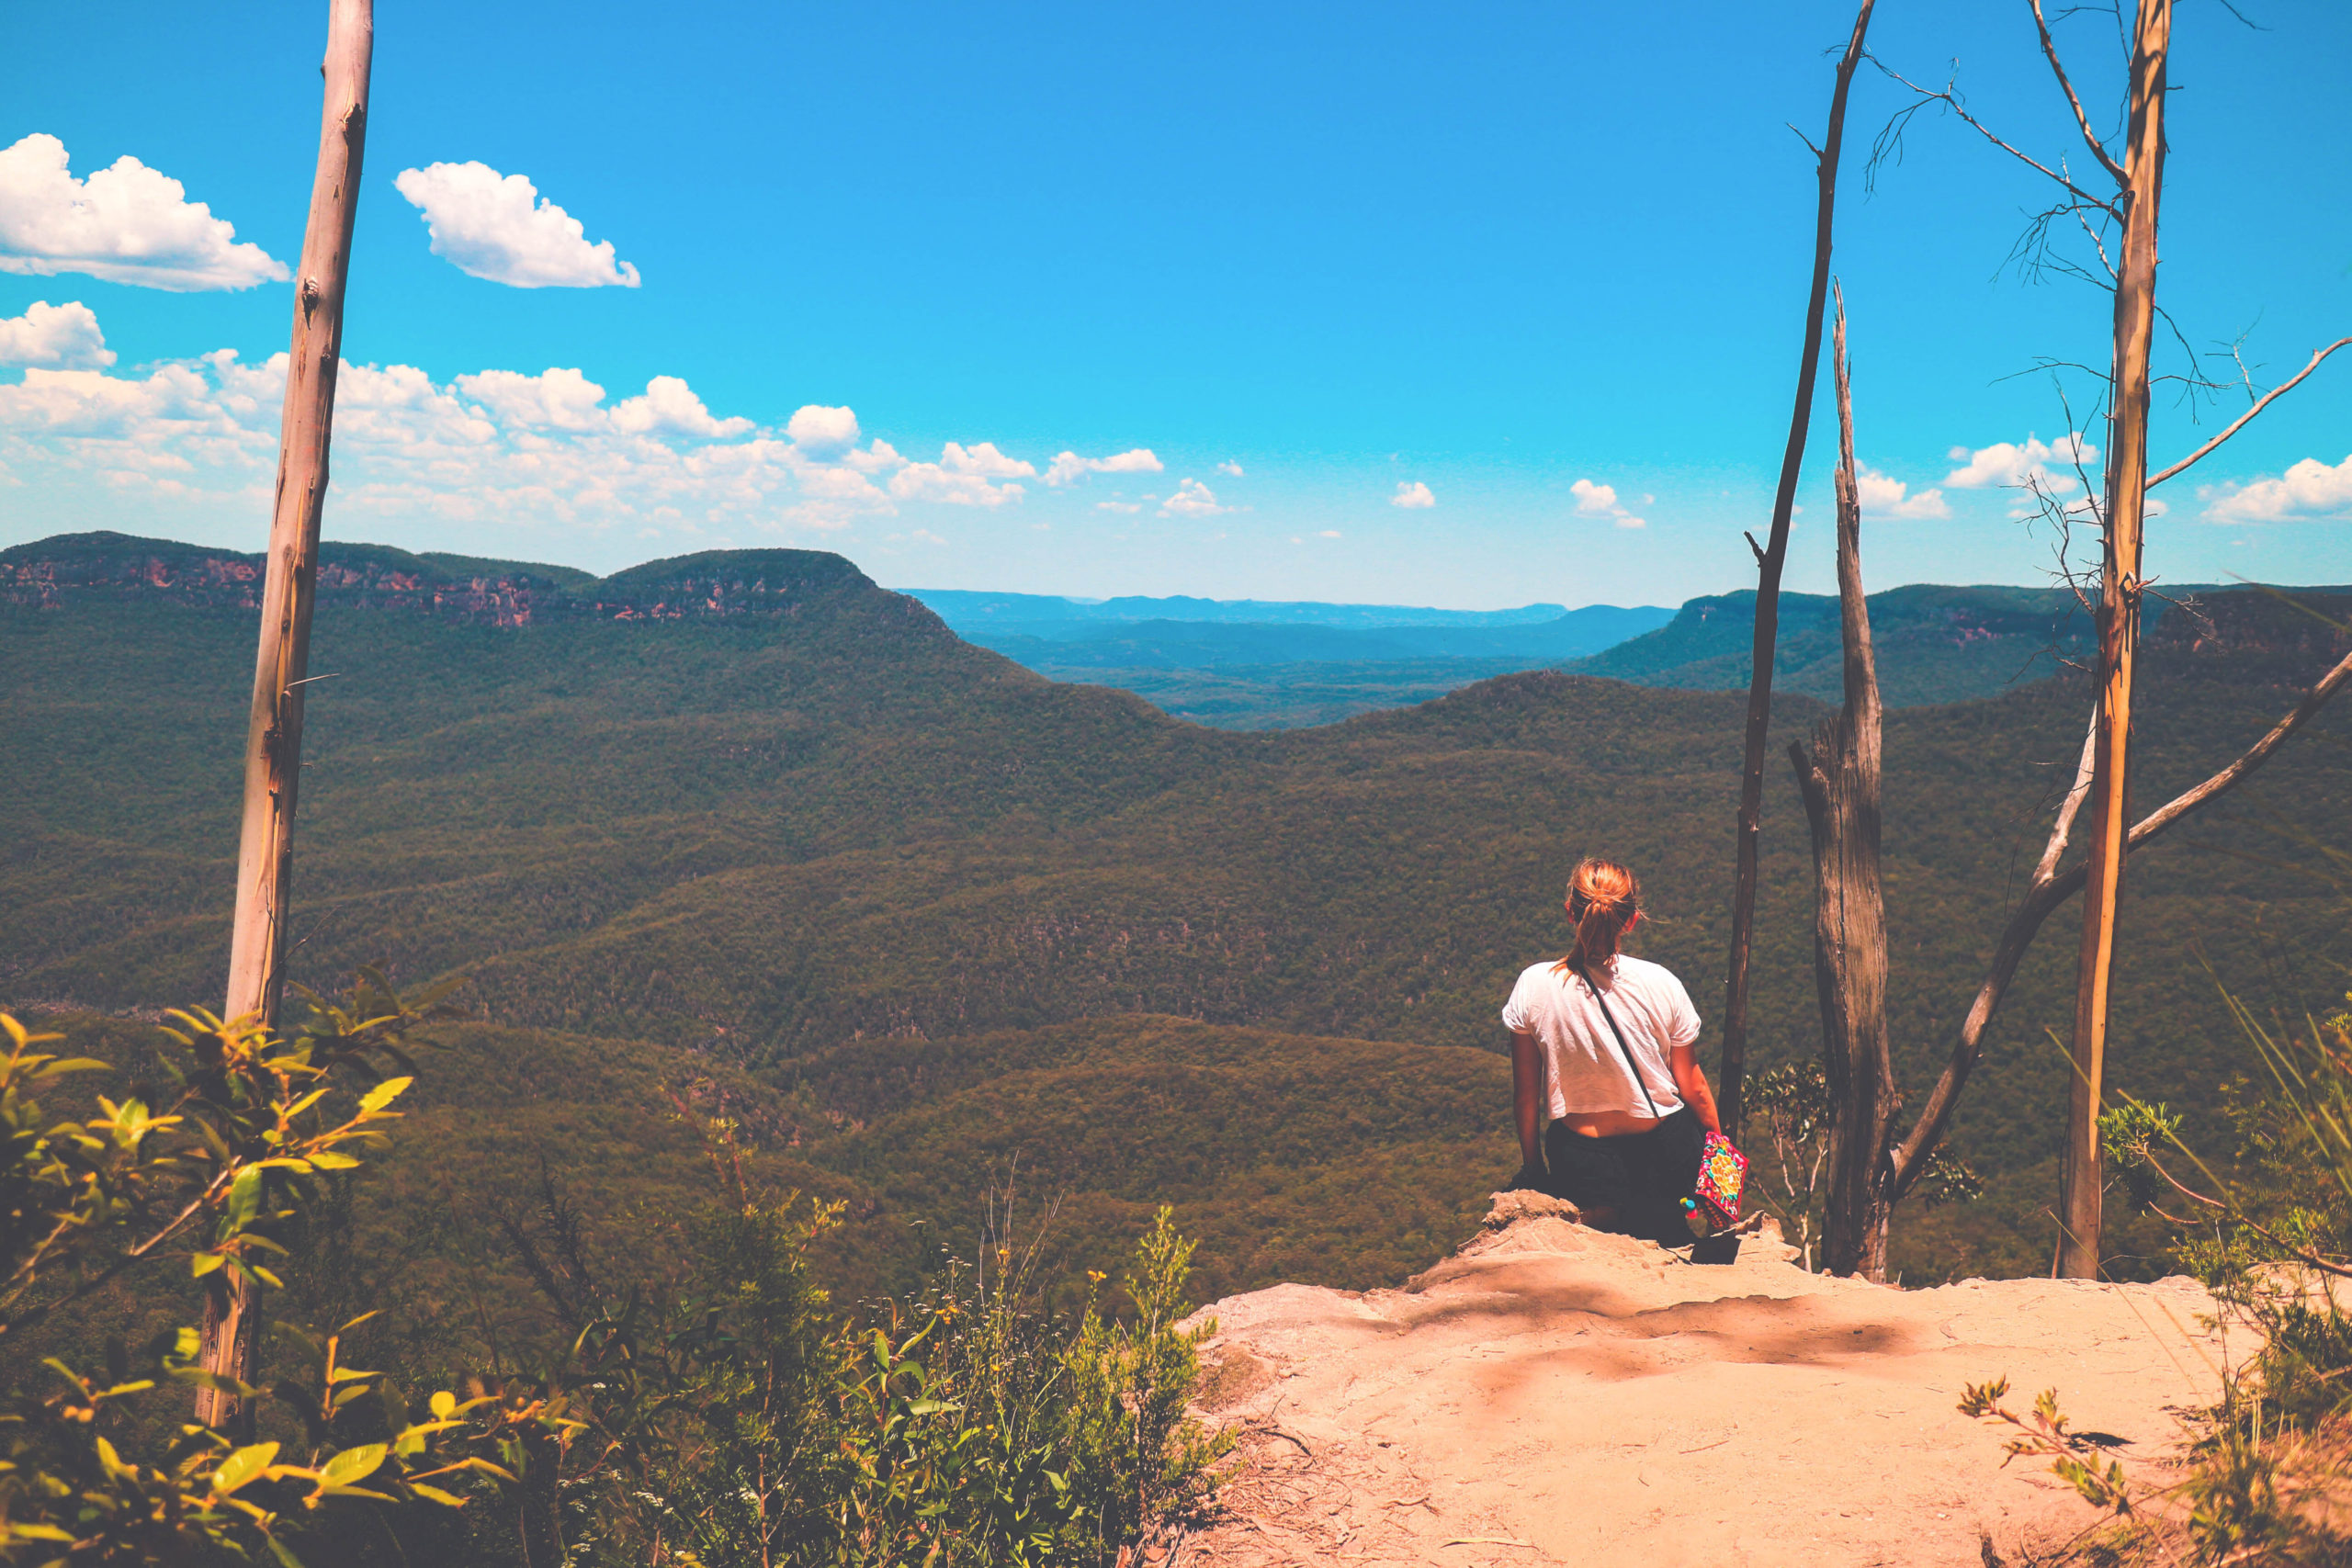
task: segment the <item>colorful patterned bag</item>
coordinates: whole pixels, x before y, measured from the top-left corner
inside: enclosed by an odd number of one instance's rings
[[[1738,1224],[1748,1160],[1721,1132],[1710,1132],[1703,1142],[1694,1192],[1695,1211],[1709,1222],[1709,1230],[1725,1230]]]
[[[1695,1235],[1702,1236],[1736,1225],[1739,1219],[1748,1159],[1720,1132],[1709,1132],[1703,1140],[1694,1191],[1678,1204]],[[1656,1120],[1657,1109],[1616,1020],[1600,988],[1579,964],[1575,966],[1597,1001],[1637,1087]]]

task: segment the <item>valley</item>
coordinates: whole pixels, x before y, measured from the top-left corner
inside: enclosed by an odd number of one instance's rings
[[[800,1185],[853,1200],[849,1280],[900,1285],[922,1262],[913,1221],[951,1247],[974,1235],[982,1190],[1016,1159],[1072,1258],[1119,1253],[1165,1190],[1217,1292],[1287,1280],[1362,1287],[1426,1265],[1464,1235],[1514,1157],[1496,1009],[1517,968],[1559,944],[1558,881],[1576,854],[1602,847],[1642,870],[1652,911],[1642,951],[1684,974],[1704,1014],[1718,1002],[1740,694],[1547,670],[1498,675],[1431,701],[1311,728],[1234,734],[1174,720],[1128,693],[1049,682],[979,647],[834,556],[777,550],[682,558],[597,581],[541,568],[327,546],[315,642],[297,881],[295,978],[323,989],[362,962],[410,983],[453,973],[470,978],[466,1074],[586,1052],[639,1064],[644,1104],[623,1112],[563,1070],[533,1077],[551,1162],[585,1171],[629,1167],[664,1113],[653,1086],[729,1082]],[[18,1010],[117,1013],[218,997],[241,714],[251,661],[250,557],[86,536],[0,552],[14,778],[0,815],[0,993]],[[2244,1057],[2213,976],[2270,1004],[2315,1006],[2340,991],[2341,897],[2321,853],[2343,849],[2346,716],[2327,715],[2248,790],[2135,860],[2113,1062],[2124,1088],[2175,1100]],[[2080,739],[2082,694],[2064,677],[1889,714],[1887,834],[1898,1075],[1917,1094],[1939,1061]],[[1994,1030],[1952,1141],[1988,1179],[1983,1202],[1899,1218],[1896,1259],[1911,1280],[2035,1269],[2060,1121],[2072,929],[2063,913],[2045,932]],[[2256,592],[2213,594],[2211,632],[2167,618],[2153,630],[2138,799],[2155,804],[2234,754],[2338,651],[2338,633]],[[1758,1068],[1815,1051],[1808,847],[1789,789],[1775,779],[1768,799],[1756,1010]],[[1637,676],[1689,669],[1657,640],[1730,613],[1707,602],[1607,654]],[[415,1149],[458,1214],[492,1154]],[[1777,728],[1800,735],[1826,711],[1801,692],[1781,700]],[[2025,625],[1956,637],[1959,652],[2033,635]],[[1937,643],[1911,638],[1929,687]]]

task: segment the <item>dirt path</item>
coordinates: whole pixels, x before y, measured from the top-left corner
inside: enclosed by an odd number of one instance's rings
[[[2053,1384],[2077,1430],[2102,1436],[2130,1468],[2153,1462],[2176,1437],[2175,1411],[2212,1398],[2219,1354],[2198,1321],[2211,1301],[2187,1279],[2138,1286],[2020,1280],[1905,1291],[1804,1273],[1775,1238],[1751,1238],[1735,1266],[1695,1268],[1652,1246],[1577,1226],[1547,1200],[1505,1196],[1478,1239],[1402,1290],[1360,1294],[1289,1284],[1215,1303],[1204,1406],[1241,1431],[1244,1463],[1227,1492],[1227,1518],[1179,1551],[1183,1564],[1398,1563],[1634,1565],[1979,1564],[1981,1531],[2008,1551],[2021,1533],[2070,1532],[2093,1515],[2040,1463],[2003,1464],[1999,1438],[1954,1409],[1963,1383],[2007,1375],[2019,1408]]]

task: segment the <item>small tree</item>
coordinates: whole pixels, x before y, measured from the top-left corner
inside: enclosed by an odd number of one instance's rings
[[[348,1006],[325,1006],[292,1035],[189,1010],[166,1031],[170,1099],[153,1108],[138,1097],[96,1099],[94,1117],[52,1121],[40,1101],[78,1075],[109,1072],[108,1064],[40,1051],[54,1041],[0,1013],[0,1128],[8,1141],[0,1159],[0,1343],[14,1374],[42,1380],[0,1389],[0,1557],[9,1560],[182,1564],[218,1551],[293,1563],[302,1536],[345,1529],[349,1506],[429,1502],[456,1507],[470,1478],[514,1479],[501,1459],[525,1438],[568,1431],[557,1410],[437,1392],[415,1420],[379,1372],[345,1364],[342,1337],[364,1317],[316,1340],[297,1336],[305,1366],[270,1391],[287,1419],[284,1437],[240,1443],[215,1429],[157,1419],[159,1396],[170,1389],[209,1389],[250,1408],[264,1391],[204,1366],[192,1325],[165,1331],[138,1348],[109,1339],[101,1370],[80,1369],[57,1356],[34,1363],[41,1343],[89,1338],[78,1314],[104,1292],[179,1261],[200,1281],[229,1274],[260,1291],[277,1282],[270,1264],[286,1251],[274,1234],[318,1199],[322,1173],[355,1170],[399,1112],[391,1108],[410,1084],[399,1037],[424,1014],[365,976]]]

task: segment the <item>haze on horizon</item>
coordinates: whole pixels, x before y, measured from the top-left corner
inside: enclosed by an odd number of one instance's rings
[[[736,1],[653,14],[616,6],[461,7],[438,0],[382,17],[326,526],[330,537],[610,570],[709,547],[831,548],[888,584],[1105,598],[1125,594],[1488,609],[1535,603],[1666,604],[1753,585],[1743,530],[1763,526],[1788,412],[1812,222],[1810,157],[1783,125],[1816,134],[1849,6],[1510,9],[1467,17],[1218,6],[1156,17],[1040,5],[986,18],[904,6],[782,17]],[[0,546],[95,527],[253,550],[266,531],[289,291],[316,144],[317,16],[190,13],[141,1],[117,11],[27,11],[0,84]],[[2036,367],[2104,361],[2105,296],[2013,265],[2037,179],[1947,117],[1921,116],[1864,195],[1871,137],[1909,94],[1866,73],[1849,127],[1838,265],[1851,310],[1871,585],[2046,582],[2052,539],[2015,516],[2022,478],[2098,471],[2086,381]],[[2205,369],[2273,384],[2352,326],[2352,172],[2327,156],[2352,15],[2322,0],[2277,0],[2242,22],[2219,3],[2184,6],[2177,26],[2160,300]],[[2352,367],[2331,365],[2177,488],[2151,530],[2150,569],[2171,581],[2352,580]],[[1973,111],[2028,146],[2064,153],[2073,134],[2021,7],[1880,17],[1873,52],[1918,81],[1957,80]],[[1825,423],[1818,419],[1788,586],[1829,589]],[[2188,451],[2244,401],[2160,400],[2157,457]],[[2077,59],[2103,60],[2097,17],[2068,22]],[[2120,66],[2083,83],[2097,118]]]

